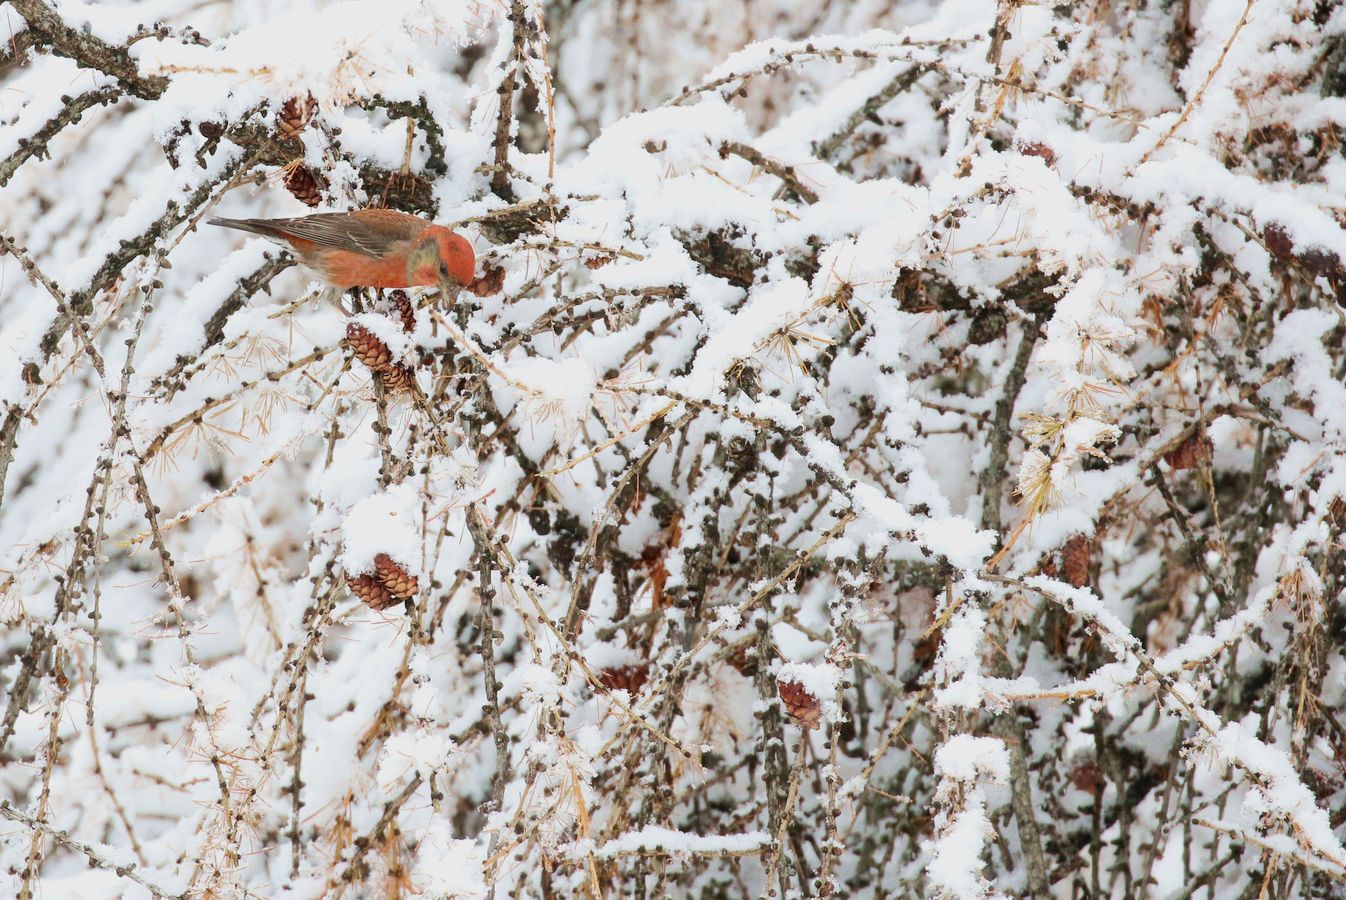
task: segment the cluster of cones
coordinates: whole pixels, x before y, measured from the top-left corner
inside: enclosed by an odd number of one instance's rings
[[[320,172],[305,165],[297,160],[283,168],[283,182],[286,189],[296,198],[311,208],[319,206],[323,199],[323,192],[328,186],[327,180]],[[303,97],[290,97],[276,114],[276,132],[282,140],[294,140],[309,126],[318,110],[317,100],[310,93]]]
[[[413,599],[419,590],[418,578],[386,554],[381,552],[374,557],[374,571],[347,577],[347,583],[352,593],[376,611],[382,610],[397,603]]]
[[[358,323],[352,321],[347,325],[346,342],[354,357],[374,373],[381,377],[385,388],[395,393],[409,392],[415,384],[413,369],[396,360],[387,344],[371,331]],[[414,310],[409,296],[403,290],[394,290],[389,293],[384,301],[385,308],[382,313],[399,322],[404,332],[409,333],[415,328]]]
[[[419,579],[385,553],[374,556],[373,571],[347,575],[347,583],[352,593],[373,609],[377,611],[414,598],[419,590]],[[410,368],[396,361],[389,347],[370,330],[352,321],[347,328],[346,340],[354,356],[373,372],[382,377],[385,387],[395,392],[407,391],[414,383],[414,377]],[[283,168],[283,184],[292,195],[311,208],[320,205],[328,182],[320,172],[297,160]],[[312,93],[287,99],[276,114],[276,131],[279,138],[288,141],[295,140],[313,121],[319,107]],[[399,290],[392,292],[384,302],[384,313],[399,322],[405,332],[413,331],[415,324],[414,310],[408,294]]]

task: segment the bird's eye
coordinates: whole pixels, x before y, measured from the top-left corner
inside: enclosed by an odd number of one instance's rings
[[[446,265],[442,262],[439,266],[439,271],[440,275],[447,276],[449,272]]]

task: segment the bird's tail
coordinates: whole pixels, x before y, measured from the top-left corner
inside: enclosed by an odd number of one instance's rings
[[[270,222],[262,219],[233,219],[216,217],[208,220],[208,224],[235,229],[260,235],[275,240],[278,236],[275,226]]]

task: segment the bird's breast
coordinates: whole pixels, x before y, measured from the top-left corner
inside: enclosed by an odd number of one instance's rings
[[[410,287],[405,254],[390,254],[380,257],[375,257],[344,250],[327,249],[314,252],[307,261],[310,267],[318,271],[329,284],[342,289],[357,287],[383,288],[388,289]]]

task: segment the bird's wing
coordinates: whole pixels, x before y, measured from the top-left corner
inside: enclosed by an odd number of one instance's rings
[[[373,209],[346,213],[325,213],[290,219],[269,220],[275,229],[326,248],[340,249],[372,256],[381,256],[398,244],[413,240],[421,234],[430,223],[417,217],[391,210]]]

